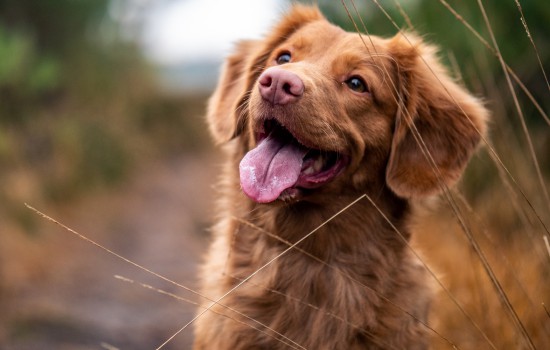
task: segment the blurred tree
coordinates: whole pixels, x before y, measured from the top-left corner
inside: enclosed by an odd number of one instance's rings
[[[98,30],[108,5],[108,0],[48,0],[44,1],[16,0],[0,0],[0,121],[18,122],[28,116],[27,109],[37,102],[45,102],[62,89],[64,80],[73,78],[67,70],[68,64],[74,57],[77,52],[94,50],[92,33]]]
[[[0,218],[4,207],[17,207],[31,195],[46,200],[65,201],[84,190],[119,183],[125,179],[136,160],[163,153],[177,152],[199,141],[195,119],[183,118],[183,110],[197,102],[177,96],[168,96],[156,87],[153,69],[144,59],[136,44],[121,37],[119,24],[109,15],[111,0],[0,0],[0,181],[4,185],[0,190]],[[21,182],[20,178],[29,178],[26,187],[34,190],[16,190],[15,182]]]

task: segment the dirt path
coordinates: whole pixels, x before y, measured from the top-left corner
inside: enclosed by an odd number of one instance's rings
[[[98,349],[111,347],[121,349],[155,349],[194,317],[195,307],[188,303],[143,287],[136,283],[129,283],[113,277],[119,275],[192,300],[198,300],[196,296],[157,277],[153,276],[46,221],[40,221],[39,226],[46,241],[38,251],[46,257],[43,262],[44,277],[20,287],[3,314],[7,327],[4,331],[6,349]],[[188,157],[149,165],[138,172],[137,177],[116,191],[81,200],[60,213],[49,213],[70,227],[128,259],[189,288],[196,289],[196,267],[205,246],[214,193],[211,185],[218,168],[217,161],[210,157]],[[192,327],[179,333],[164,349],[189,349],[192,342]]]

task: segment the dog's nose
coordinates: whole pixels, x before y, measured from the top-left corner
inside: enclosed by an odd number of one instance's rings
[[[276,105],[283,105],[295,102],[303,95],[304,89],[304,84],[298,75],[289,71],[276,67],[271,67],[264,71],[259,78],[259,88],[261,96],[270,103]]]

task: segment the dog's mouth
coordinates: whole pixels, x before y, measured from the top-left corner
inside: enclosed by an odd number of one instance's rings
[[[278,199],[286,201],[295,200],[303,190],[317,188],[330,181],[344,169],[348,162],[348,157],[338,152],[311,148],[305,146],[276,120],[271,119],[264,122],[262,130],[257,133],[257,146],[246,154],[240,164],[240,183],[245,194],[258,203],[269,203]]]

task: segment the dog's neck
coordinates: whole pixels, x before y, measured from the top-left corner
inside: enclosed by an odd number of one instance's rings
[[[269,205],[250,203],[252,209],[247,217],[243,219],[255,225],[260,225],[265,234],[271,235],[270,243],[284,247],[298,242],[297,247],[324,260],[335,258],[327,255],[327,252],[340,252],[344,254],[351,254],[358,249],[364,249],[356,243],[361,242],[366,245],[376,246],[381,251],[401,251],[410,235],[403,223],[409,214],[409,207],[408,202],[393,195],[390,190],[385,187],[382,191],[376,194],[360,193],[338,196],[333,200],[323,204],[317,204],[305,200],[291,204],[273,204]],[[327,249],[330,245],[336,249]],[[264,219],[271,218],[270,222]]]

